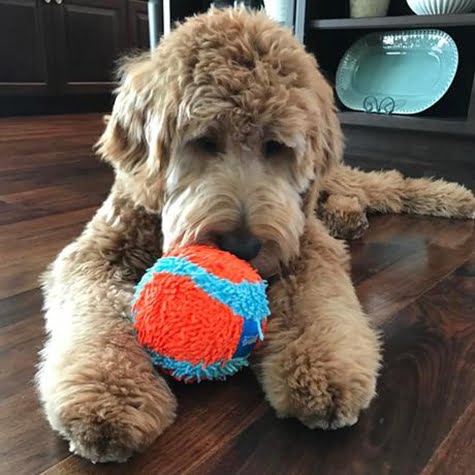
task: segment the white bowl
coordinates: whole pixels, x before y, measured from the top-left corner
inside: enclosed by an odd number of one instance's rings
[[[416,14],[421,15],[447,14],[462,13],[466,13],[472,11],[475,7],[475,0],[406,0],[409,6]]]

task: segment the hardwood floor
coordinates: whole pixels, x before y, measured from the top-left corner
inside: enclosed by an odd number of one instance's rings
[[[365,238],[351,244],[353,275],[359,296],[372,319],[382,328],[384,342],[384,365],[376,399],[354,428],[332,432],[310,431],[294,420],[277,420],[250,372],[243,372],[225,383],[204,383],[196,386],[173,384],[180,403],[178,420],[148,451],[124,465],[94,465],[68,454],[67,445],[49,429],[41,414],[34,391],[34,369],[43,334],[38,276],[59,250],[77,235],[106,195],[113,177],[110,170],[94,158],[91,149],[102,127],[99,115],[0,119],[0,474],[8,474],[236,474],[396,474],[472,474],[475,460],[475,223],[405,216],[374,216]]]

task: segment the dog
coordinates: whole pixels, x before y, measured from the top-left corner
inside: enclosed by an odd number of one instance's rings
[[[71,451],[94,462],[124,461],[148,446],[174,421],[178,405],[165,379],[154,371],[151,362],[136,340],[128,317],[135,283],[162,253],[174,247],[198,243],[216,246],[250,262],[271,283],[268,294],[272,314],[264,342],[254,355],[253,368],[269,402],[279,417],[295,417],[310,428],[333,429],[353,425],[375,395],[376,380],[381,363],[381,340],[359,304],[349,274],[349,256],[343,241],[334,238],[317,215],[328,222],[333,234],[357,235],[365,225],[364,211],[383,206],[368,192],[368,175],[342,165],[343,142],[331,88],[319,71],[314,57],[287,31],[261,13],[234,9],[212,11],[189,19],[163,39],[155,51],[123,61],[115,105],[96,148],[99,155],[113,166],[116,178],[109,196],[80,236],[61,252],[43,279],[47,336],[36,380],[43,409],[52,428],[69,441]],[[361,173],[363,178],[355,184],[351,173]],[[339,199],[344,201],[339,211],[334,211]]]

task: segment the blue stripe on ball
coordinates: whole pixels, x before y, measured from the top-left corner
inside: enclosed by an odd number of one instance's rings
[[[193,364],[187,361],[179,361],[167,356],[161,355],[147,348],[153,364],[162,368],[170,372],[174,378],[187,382],[194,381],[199,382],[203,380],[224,380],[229,376],[231,376],[238,372],[241,368],[249,365],[249,361],[244,357],[233,357],[233,359],[227,361],[217,362],[204,366],[204,364]]]
[[[232,309],[234,313],[241,316],[247,320],[252,320],[259,322],[257,330],[260,338],[263,339],[263,335],[260,323],[261,320],[269,315],[270,311],[265,294],[267,285],[265,281],[251,283],[253,282],[243,281],[239,283],[234,283],[226,279],[220,278],[210,273],[201,267],[189,261],[183,257],[172,257],[160,258],[147,272],[137,286],[134,299],[139,295],[142,290],[152,278],[154,273],[168,273],[179,276],[187,276],[202,290],[215,299]]]

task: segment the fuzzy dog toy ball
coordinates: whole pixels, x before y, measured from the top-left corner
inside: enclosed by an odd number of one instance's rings
[[[267,318],[270,313],[266,295],[266,283],[248,263],[227,252],[209,246],[194,245],[171,251],[158,260],[145,274],[137,286],[134,296],[131,315],[139,343],[148,351],[155,365],[178,380],[189,382],[218,379],[224,379],[248,364],[248,357],[257,343],[263,340]]]

